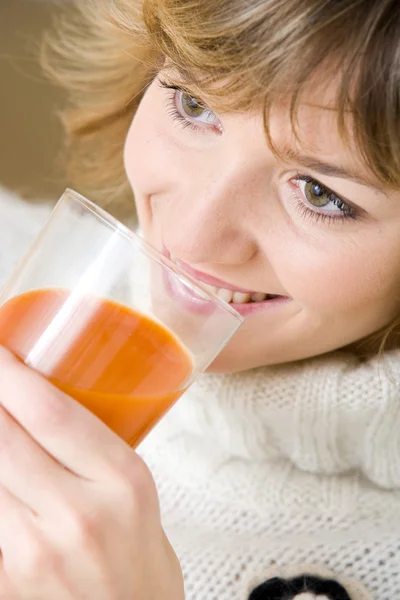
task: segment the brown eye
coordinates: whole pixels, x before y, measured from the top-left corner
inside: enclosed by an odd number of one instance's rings
[[[327,206],[331,203],[331,195],[328,190],[317,181],[316,180],[312,180],[305,183],[304,194],[306,198],[310,204],[317,208],[323,208]]]
[[[181,90],[179,92],[176,100],[178,109],[183,118],[189,118],[193,121],[206,125],[210,125],[222,132],[222,126],[216,114],[210,109],[200,100]]]
[[[181,103],[183,111],[190,117],[195,118],[200,117],[206,110],[204,106],[195,98],[186,93],[182,92],[181,95]]]
[[[333,219],[342,218],[356,218],[357,214],[357,210],[331,190],[318,181],[306,175],[299,175],[295,180],[301,193],[301,198],[300,202],[304,209],[310,213],[319,216],[323,215]]]

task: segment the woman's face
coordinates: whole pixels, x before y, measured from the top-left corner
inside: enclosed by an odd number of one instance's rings
[[[246,316],[245,323],[211,368],[216,371],[237,371],[263,365],[280,363],[317,355],[348,345],[373,333],[392,322],[400,313],[400,193],[382,189],[362,164],[354,147],[345,147],[338,134],[335,111],[329,108],[331,90],[325,88],[323,93],[312,89],[312,98],[300,107],[298,140],[293,134],[286,106],[277,107],[271,117],[271,131],[275,144],[285,155],[279,158],[268,146],[261,113],[216,114],[205,101],[162,85],[180,85],[172,73],[161,73],[149,87],[135,116],[126,141],[125,160],[127,173],[135,195],[140,223],[147,241],[193,270],[198,278],[215,284],[220,295]]]

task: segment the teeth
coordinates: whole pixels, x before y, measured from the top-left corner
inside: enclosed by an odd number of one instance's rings
[[[242,304],[250,302],[250,297],[251,297],[249,293],[235,292],[233,294],[233,303],[237,303]]]
[[[234,294],[234,292],[233,291],[221,288],[222,289],[218,289],[217,293],[218,297],[228,303],[232,302]]]
[[[262,302],[266,300],[267,298],[267,294],[259,292],[257,292],[252,294],[251,295],[251,300],[254,302]]]
[[[268,299],[269,295],[265,293],[260,292],[256,292],[252,294],[249,293],[237,292],[223,288],[218,288],[215,286],[207,284],[203,282],[201,284],[204,289],[209,292],[216,295],[224,301],[228,303],[243,304],[251,302],[262,302]],[[170,255],[170,259],[174,262],[176,262],[179,264],[178,260],[172,255]]]
[[[228,303],[243,304],[253,302],[263,302],[269,298],[268,294],[260,292],[254,293],[253,294],[233,291],[221,288],[202,283],[203,287],[210,292],[215,294],[224,301]]]
[[[208,291],[214,294],[217,294],[218,290],[219,289],[215,286],[210,285],[208,284],[202,283],[202,287],[203,287]]]

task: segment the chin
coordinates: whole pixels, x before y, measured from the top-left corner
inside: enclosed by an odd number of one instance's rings
[[[209,366],[206,370],[206,373],[220,374],[235,373],[245,371],[256,368],[266,366],[271,366],[284,361],[275,360],[271,357],[259,359],[258,360],[253,356],[246,356],[234,349],[230,349],[229,346],[223,350]]]
[[[249,348],[250,352],[246,353],[241,352],[237,345],[228,345],[206,369],[206,373],[222,374],[242,372],[257,368],[264,367],[283,365],[313,358],[317,356],[328,354],[344,347],[343,346],[330,348],[301,348],[291,346],[290,350],[281,346],[275,351],[270,347],[263,353],[254,349]]]

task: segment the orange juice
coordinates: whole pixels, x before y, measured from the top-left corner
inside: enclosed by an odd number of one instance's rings
[[[182,394],[193,370],[192,359],[175,336],[161,325],[146,316],[113,302],[88,295],[80,299],[66,325],[58,331],[58,351],[56,361],[50,347],[38,367],[54,385],[75,399],[95,414],[128,443],[136,446],[148,432]],[[48,289],[28,292],[13,298],[0,307],[0,344],[12,351],[24,361],[46,331],[50,327],[70,296],[68,291],[57,289]],[[63,347],[63,336],[68,337],[68,342]],[[50,369],[46,364],[47,357],[50,365]]]

